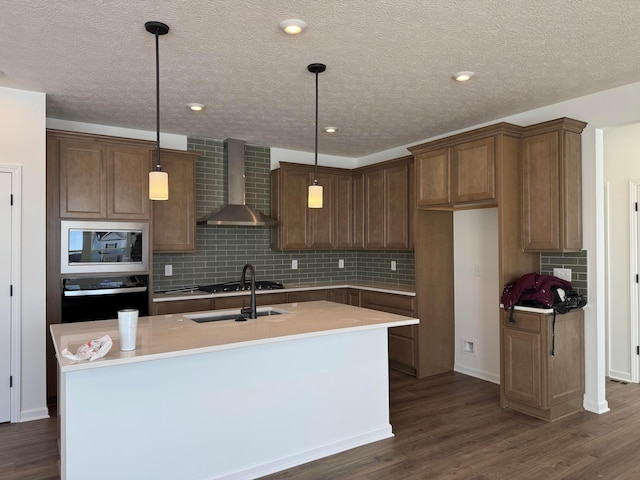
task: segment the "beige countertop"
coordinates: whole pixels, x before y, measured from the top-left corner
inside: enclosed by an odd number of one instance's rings
[[[354,281],[339,284],[335,283],[323,282],[295,283],[285,283],[285,289],[265,290],[256,291],[257,295],[264,294],[286,292],[346,288],[350,288],[402,295],[415,296],[415,287],[411,285],[394,285],[382,283],[370,282],[358,282]],[[192,291],[168,293],[155,292],[153,298],[153,302],[162,302],[193,299],[196,298],[214,298],[249,295],[249,291],[244,291],[217,293],[213,294],[201,291],[194,287]]]
[[[108,366],[215,351],[331,334],[415,324],[419,323],[418,319],[326,301],[315,301],[274,305],[257,309],[261,311],[271,309],[287,311],[285,313],[239,322],[228,320],[198,323],[188,318],[203,312],[139,317],[135,350],[130,352],[120,352],[120,339],[117,319],[51,325],[50,329],[61,372]],[[105,357],[92,361],[71,361],[60,354],[66,347],[72,354],[87,341],[99,338],[107,334],[111,336],[114,344]],[[238,313],[237,309],[211,311],[211,314]]]

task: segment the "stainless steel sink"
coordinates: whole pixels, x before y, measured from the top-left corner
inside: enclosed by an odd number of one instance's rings
[[[202,323],[227,320],[244,321],[248,319],[248,316],[240,313],[241,312],[231,312],[227,311],[219,312],[212,311],[208,312],[193,314],[185,314],[184,316],[198,323]],[[266,307],[264,308],[258,308],[257,313],[258,317],[292,313],[288,311],[270,307]]]

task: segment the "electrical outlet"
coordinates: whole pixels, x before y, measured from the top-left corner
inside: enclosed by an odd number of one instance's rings
[[[391,263],[391,269],[392,271],[396,271],[397,269],[397,262],[394,260],[392,260]]]
[[[462,349],[463,353],[472,354],[470,355],[475,355],[475,340],[462,339]]]
[[[165,265],[165,276],[172,276],[173,274],[172,269],[172,265]]]
[[[572,272],[572,270],[567,268],[554,268],[553,271],[553,275],[561,279],[571,282]]]
[[[298,260],[292,260],[291,267],[293,269],[298,269]]]
[[[339,259],[338,266],[338,267],[342,269],[345,268],[344,259]]]

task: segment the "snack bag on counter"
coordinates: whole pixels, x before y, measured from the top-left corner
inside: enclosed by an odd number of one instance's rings
[[[104,357],[108,353],[111,348],[113,343],[111,338],[108,334],[94,340],[89,341],[79,347],[75,355],[70,352],[66,348],[61,352],[62,356],[68,359],[76,361],[87,360],[92,361],[96,359]]]

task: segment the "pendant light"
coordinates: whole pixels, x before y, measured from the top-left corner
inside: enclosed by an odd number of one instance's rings
[[[157,131],[156,154],[156,163],[155,170],[149,173],[149,198],[152,200],[168,200],[168,174],[161,171],[160,144],[160,98],[159,75],[159,36],[167,34],[170,28],[165,24],[155,21],[150,21],[145,23],[145,27],[148,32],[155,35],[156,55],[156,115]]]
[[[307,66],[308,71],[315,74],[316,80],[316,94],[315,117],[315,158],[314,177],[313,184],[308,187],[308,208],[323,208],[323,187],[318,184],[317,176],[318,156],[318,74],[324,72],[326,69],[326,65],[318,63],[314,63]]]

